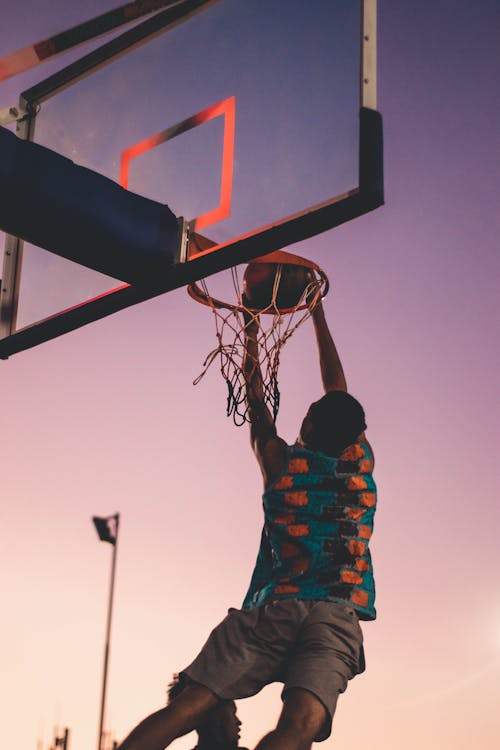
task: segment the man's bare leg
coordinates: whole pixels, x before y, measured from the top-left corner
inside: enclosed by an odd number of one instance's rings
[[[310,750],[315,738],[320,731],[326,718],[326,710],[321,702],[311,693],[303,689],[295,688],[289,690],[285,695],[283,709],[276,729],[267,735],[260,741],[255,750]]]
[[[173,740],[195,729],[205,714],[217,704],[218,698],[207,688],[201,685],[193,684],[186,687],[179,696],[166,707],[150,715],[137,726],[128,736],[120,746],[118,750],[164,750]]]

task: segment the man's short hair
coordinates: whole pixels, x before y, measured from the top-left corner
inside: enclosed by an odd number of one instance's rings
[[[310,415],[313,425],[312,430],[307,440],[308,446],[316,450],[331,452],[335,455],[339,455],[346,447],[353,443],[356,439],[366,428],[365,416],[363,408],[357,400],[347,392],[338,390],[328,392],[318,401],[312,405]]]

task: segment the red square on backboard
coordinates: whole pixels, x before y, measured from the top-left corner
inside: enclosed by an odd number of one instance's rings
[[[235,118],[235,96],[226,99],[138,143],[123,151],[121,156],[120,179],[120,186],[128,188],[129,173],[130,163],[132,159],[181,134],[219,116],[224,116],[223,151],[221,169],[221,187],[219,205],[215,208],[195,218],[191,223],[192,229],[196,232],[229,216],[231,206],[234,153]]]

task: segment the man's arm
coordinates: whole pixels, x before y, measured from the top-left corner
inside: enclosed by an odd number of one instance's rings
[[[334,342],[327,323],[321,299],[311,312],[315,329],[319,353],[321,375],[324,389],[326,393],[333,390],[338,390],[347,391],[347,385],[342,365]],[[373,450],[366,437],[365,431],[358,436],[359,440],[368,444],[373,456]]]
[[[265,487],[267,487],[282,470],[286,446],[284,441],[278,437],[272,415],[265,403],[264,396],[264,388],[259,359],[258,332],[259,328],[257,318],[245,312],[243,371],[245,379],[247,404],[250,423],[251,443],[263,474]]]
[[[321,299],[312,310],[312,314],[319,354],[320,368],[323,385],[325,392],[336,390],[347,391],[347,386],[343,368],[326,320]]]

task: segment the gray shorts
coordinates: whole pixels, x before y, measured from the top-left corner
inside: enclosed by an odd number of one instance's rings
[[[183,673],[192,680],[205,686],[222,699],[239,699],[255,695],[266,685],[273,682],[284,682],[283,696],[290,688],[302,688],[314,694],[327,710],[327,719],[316,741],[323,741],[329,737],[338,697],[346,689],[348,680],[364,670],[363,636],[355,610],[348,605],[315,600],[283,599],[274,601],[257,608],[240,610],[230,609],[227,616],[212,632],[197,658]]]

